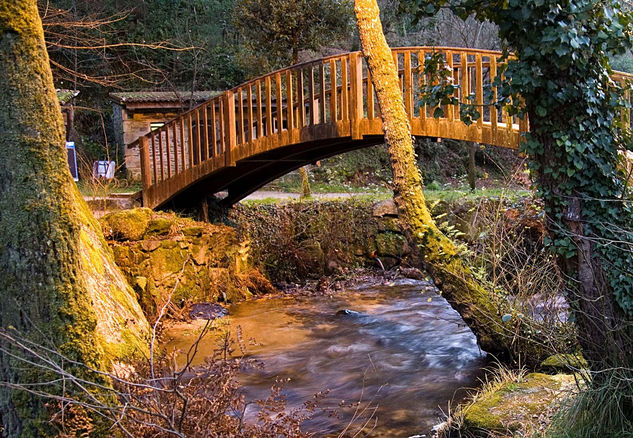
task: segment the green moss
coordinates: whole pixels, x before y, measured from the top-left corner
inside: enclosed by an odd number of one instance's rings
[[[198,226],[194,226],[190,227],[182,228],[181,232],[182,232],[184,236],[193,237],[199,237],[203,234],[204,230],[204,227]]]
[[[557,354],[547,357],[541,364],[542,368],[553,371],[574,371],[580,369],[584,369],[588,367],[588,364],[580,352],[575,354]]]
[[[150,221],[145,232],[145,236],[155,236],[168,235],[174,222],[174,221],[163,217],[158,217]]]
[[[145,208],[128,210],[107,214],[102,220],[105,234],[117,240],[138,240],[142,238],[146,231],[150,223],[152,215],[152,210]]]
[[[376,238],[376,247],[379,256],[391,256],[400,257],[405,254],[406,239],[402,234],[391,232],[385,232],[377,234]]]
[[[511,433],[525,427],[543,412],[560,394],[561,388],[574,382],[573,375],[558,375],[554,376],[538,373],[527,374],[520,382],[507,382],[502,385],[477,396],[472,403],[463,408],[465,431],[486,436],[488,432],[505,433]]]

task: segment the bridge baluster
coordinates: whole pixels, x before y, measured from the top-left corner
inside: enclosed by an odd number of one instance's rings
[[[337,119],[337,86],[338,88],[337,80],[337,76],[336,61],[331,59],[330,64],[330,123],[334,124]]]
[[[496,79],[497,75],[497,57],[493,55],[490,58],[490,77],[492,93],[492,104],[490,107],[490,118],[493,136],[495,136],[497,131],[498,123],[498,113],[496,104],[498,97],[498,92],[497,87],[493,85]]]
[[[179,172],[179,162],[178,151],[176,122],[175,122],[170,123],[170,124],[172,131],[173,142],[174,162],[174,173],[176,176]],[[167,129],[169,130],[169,126]]]
[[[302,128],[306,126],[305,95],[304,72],[305,71],[301,68],[297,70],[297,106],[298,128]]]
[[[236,102],[238,109],[236,116],[236,123],[237,135],[236,140],[238,144],[244,144],[244,125],[243,120],[244,122],[243,103],[243,88],[238,88],[235,94],[236,96]]]
[[[262,102],[261,81],[256,81],[256,92],[257,110],[256,115],[257,113],[257,123],[256,138],[260,139],[263,135],[263,121]]]
[[[211,110],[211,138],[210,153],[210,157],[216,157],[218,154],[218,135],[217,131],[218,127],[218,123],[216,111],[216,102],[217,101],[213,100],[210,106]]]
[[[326,124],[326,88],[325,69],[325,65],[322,61],[320,64],[320,124]]]
[[[194,167],[194,160],[193,151],[194,153],[193,144],[193,114],[190,110],[187,115],[187,145],[189,164],[189,168]]]
[[[277,120],[276,133],[281,134],[283,130],[283,102],[281,74],[277,73],[275,76],[276,100],[276,112]]]
[[[350,73],[351,104],[350,125],[352,139],[361,139],[362,135],[360,126],[363,115],[363,69],[362,58],[357,51],[349,55]]]
[[[460,64],[461,66],[460,75],[461,73],[460,84],[461,97],[460,102],[467,103],[470,96],[469,71],[468,73],[468,56],[466,52],[462,52],[460,55]],[[460,117],[462,116],[460,107]]]
[[[150,165],[149,148],[149,142],[148,137],[144,136],[139,138],[139,146],[140,160],[142,181],[143,187],[148,187],[152,184],[151,177]]]
[[[476,56],[475,79],[475,89],[477,109],[480,113],[480,117],[477,121],[477,125],[482,128],[483,124],[483,118],[484,114],[483,107],[483,79],[482,58],[481,54],[477,52]]]
[[[182,166],[182,171],[186,171],[186,161],[185,144],[184,121],[184,116],[181,116],[178,121],[178,125],[180,136],[180,143]]]
[[[266,89],[266,131],[264,135],[268,136],[272,134],[272,124],[273,126],[272,117],[272,88],[271,77],[267,76],[265,79]]]
[[[226,127],[225,106],[225,99],[221,98],[218,101],[218,109],[219,131],[219,154],[222,155],[225,153],[226,149],[225,144],[226,146],[226,136],[225,132],[226,130],[225,125]]]
[[[252,143],[254,139],[253,132],[254,127],[253,124],[253,95],[252,90],[253,84],[249,84],[247,88],[247,98],[246,96],[247,104],[247,141]]]
[[[310,65],[308,68],[308,88],[309,110],[309,124],[314,125],[318,124],[317,104],[315,94],[314,66]]]
[[[454,84],[457,83],[458,75],[454,68],[454,55],[452,51],[447,51],[446,55],[446,59],[447,65],[451,72],[451,76]],[[449,122],[453,122],[455,118],[455,105],[447,105],[447,117]],[[451,96],[452,97],[456,96],[454,92]]]
[[[152,168],[153,182],[155,185],[158,181],[157,174],[156,155],[155,136],[153,132],[150,132],[151,147],[152,153]]]
[[[419,74],[418,78],[419,84],[418,84],[420,92],[419,99],[422,99],[423,95],[423,91],[426,85],[426,80],[424,72],[425,68],[425,51],[421,49],[418,53],[418,68]],[[419,110],[421,119],[423,123],[426,121],[427,113],[427,105],[421,105]]]
[[[286,74],[286,97],[287,129],[290,133],[294,127],[294,117],[293,88],[293,84],[292,71],[287,69]]]
[[[225,166],[235,166],[235,160],[233,156],[233,150],[237,142],[236,137],[236,119],[235,96],[233,92],[230,91],[225,94],[225,121],[224,125],[226,138],[224,151],[225,155]]]
[[[341,104],[340,109],[341,115],[340,119],[344,121],[349,121],[349,107],[348,76],[348,56],[345,57],[340,60],[341,66]]]

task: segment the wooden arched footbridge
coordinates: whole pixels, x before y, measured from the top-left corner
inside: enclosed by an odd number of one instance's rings
[[[360,51],[333,56],[279,70],[245,83],[206,102],[137,140],[140,152],[143,189],[143,205],[151,208],[192,206],[206,196],[222,191],[229,192],[223,202],[229,205],[238,201],[267,183],[301,166],[338,154],[384,142],[382,122],[367,68]],[[528,131],[528,123],[497,109],[492,103],[496,101],[497,92],[492,83],[499,70],[500,52],[457,48],[408,47],[393,49],[393,58],[397,62],[406,109],[414,136],[464,140],[515,149],[520,145],[521,133]],[[431,108],[420,106],[417,101],[426,80],[423,73],[424,60],[438,51],[442,54],[457,86],[457,96],[462,103],[468,98],[479,107],[482,117],[469,126],[460,121],[459,106],[445,106],[443,118],[433,118]]]

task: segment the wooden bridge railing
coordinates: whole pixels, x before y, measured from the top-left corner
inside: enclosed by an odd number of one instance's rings
[[[382,135],[382,122],[369,74],[360,51],[333,56],[283,69],[252,80],[222,94],[187,112],[138,140],[141,159],[144,206],[158,207],[191,185],[224,167],[235,166],[237,161],[278,148],[301,143],[346,138],[355,141],[369,135]],[[528,123],[497,109],[493,104],[497,98],[497,90],[492,84],[499,71],[500,52],[457,48],[409,47],[392,49],[398,67],[405,106],[414,135],[472,141],[510,148],[518,148],[521,133],[528,131]],[[469,127],[460,121],[460,106],[445,106],[443,117],[433,118],[434,109],[419,105],[420,94],[428,80],[423,73],[425,60],[437,52],[441,53],[457,87],[457,96],[461,102],[468,100],[477,105],[482,116]]]

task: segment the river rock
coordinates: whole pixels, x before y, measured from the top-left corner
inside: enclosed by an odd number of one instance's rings
[[[195,303],[190,312],[190,319],[198,319],[211,320],[219,318],[228,315],[228,310],[219,304],[215,303]]]
[[[337,317],[338,316],[358,316],[362,314],[359,312],[348,309],[342,309],[336,312]]]

